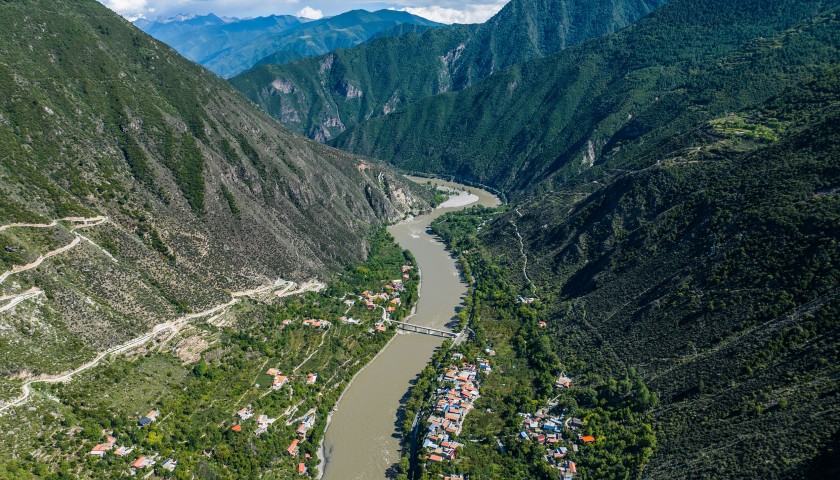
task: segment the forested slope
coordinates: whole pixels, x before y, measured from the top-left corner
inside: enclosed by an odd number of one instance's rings
[[[837,39],[832,32],[821,31],[818,38],[802,37],[802,43],[756,59],[750,49],[761,48],[763,38],[781,35],[819,12],[831,8],[834,3],[821,1],[737,2],[676,0],[618,34],[565,50],[553,56],[509,68],[462,92],[436,96],[389,115],[351,128],[331,143],[344,149],[375,155],[409,170],[445,173],[495,186],[508,192],[521,191],[551,176],[566,178],[613,164],[610,159],[624,148],[650,148],[650,142],[661,142],[703,119],[707,120],[759,105],[769,98],[795,86],[836,62]]]
[[[562,170],[520,194],[507,213],[486,216],[468,236],[449,235],[465,222],[437,226],[468,264],[478,290],[469,303],[479,349],[491,344],[499,353],[470,434],[499,437],[507,452],[479,445],[467,447],[459,459],[474,477],[501,471],[550,479],[535,446],[518,438],[521,421],[516,412],[532,412],[559,394],[555,415],[567,408],[584,420],[580,433],[596,439],[570,456],[585,478],[833,478],[838,471],[837,438],[840,427],[840,289],[840,196],[840,93],[837,61],[838,19],[836,8],[826,4],[815,14],[778,33],[749,41],[698,73],[696,80],[678,86],[682,101],[674,102],[664,95],[619,131],[602,168]],[[574,378],[572,389],[553,389],[552,379],[562,372]],[[789,2],[790,12],[807,12],[805,2]],[[535,298],[534,304],[522,305],[516,295]],[[743,20],[745,7],[731,6]]]
[[[508,66],[554,53],[567,47],[613,32],[630,24],[664,4],[665,0],[610,0],[605,2],[546,0],[513,0],[488,22],[478,25],[437,28],[423,34],[379,40],[353,49],[336,51],[327,55],[280,66],[259,66],[232,79],[234,85],[273,117],[294,130],[321,141],[329,140],[351,126],[388,114],[427,97],[461,89]]]

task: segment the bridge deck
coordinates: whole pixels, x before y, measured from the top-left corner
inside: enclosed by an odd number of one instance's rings
[[[425,326],[404,322],[392,320],[390,321],[394,323],[404,327],[408,327],[412,328],[416,330],[426,330],[431,334],[433,333],[442,336],[453,337],[453,338],[457,336],[457,334],[453,332]]]

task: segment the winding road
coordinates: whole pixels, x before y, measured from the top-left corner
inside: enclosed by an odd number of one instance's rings
[[[101,363],[107,356],[127,352],[145,344],[163,332],[170,332],[170,339],[196,319],[219,315],[239,302],[241,298],[267,294],[271,294],[277,298],[281,298],[313,291],[321,291],[327,286],[315,279],[299,285],[292,281],[277,280],[269,284],[247,290],[232,292],[230,301],[203,311],[184,315],[174,320],[156,325],[147,333],[101,352],[92,360],[67,373],[33,379],[22,384],[20,397],[0,406],[0,416],[13,407],[23,404],[31,395],[31,385],[35,383],[61,383],[69,381],[76,375]],[[18,223],[0,226],[0,232],[12,228],[48,228],[56,226],[63,221],[72,223],[70,230],[77,236],[69,244],[45,254],[29,264],[15,267],[0,275],[0,284],[12,275],[36,268],[49,258],[74,249],[83,239],[98,247],[95,243],[74,230],[96,226],[108,221],[108,217],[98,216],[89,218],[79,217],[69,217],[55,220],[46,224]],[[34,287],[24,293],[0,297],[0,301],[10,301],[0,307],[0,312],[10,310],[23,301],[43,294],[42,290]],[[111,259],[116,262],[115,258],[108,254]]]

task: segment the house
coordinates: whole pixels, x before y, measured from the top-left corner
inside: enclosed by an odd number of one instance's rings
[[[564,374],[557,378],[556,385],[558,388],[562,387],[566,388],[570,388],[571,386],[572,379]]]
[[[540,321],[539,324],[540,327],[543,328],[547,327],[547,323],[544,321]]]
[[[300,440],[299,439],[295,439],[286,450],[291,456],[295,456],[298,454],[299,450],[299,444]]]
[[[242,428],[241,424],[237,424],[233,426],[231,430],[235,432],[239,432],[243,429]]]
[[[236,412],[236,413],[240,418],[242,420],[247,420],[247,419],[252,417],[253,413],[250,409],[248,405],[248,407],[244,407]]]
[[[375,326],[375,330],[379,332],[384,332],[387,330],[385,326],[383,324],[379,323],[378,322]]]
[[[305,437],[306,433],[314,426],[315,422],[315,416],[307,416],[304,420],[300,425],[296,431],[298,435]]]
[[[171,458],[170,458],[166,460],[161,464],[162,468],[171,472],[174,471],[177,465],[177,461]]]
[[[152,410],[143,417],[138,420],[138,426],[142,427],[151,423],[154,422],[159,414],[159,412],[155,410]]]
[[[287,383],[288,377],[283,375],[278,374],[274,377],[272,386],[271,388],[275,390],[277,390],[281,388]]]
[[[133,447],[129,448],[130,447],[120,446],[114,453],[115,456],[122,457],[132,452],[134,449]]]
[[[136,460],[131,466],[137,469],[143,469],[147,467],[151,466],[155,464],[154,458],[149,458],[142,456]]]
[[[277,375],[280,373],[279,369],[275,368],[270,368],[266,371],[266,375],[273,376]]]
[[[104,456],[106,452],[110,450],[114,445],[116,441],[116,438],[112,436],[108,436],[107,441],[101,444],[97,444],[88,454],[91,455],[102,457]]]
[[[318,377],[317,373],[311,373],[307,375],[306,385],[311,385],[316,383]]]
[[[435,462],[442,462],[443,460],[444,459],[440,456],[436,454],[433,454],[429,456],[429,460]]]
[[[581,436],[581,441],[585,444],[591,443],[595,442],[595,437],[593,436],[583,436],[582,438]]]
[[[581,419],[572,417],[574,418],[569,418],[568,426],[573,429],[583,428],[583,423]]]
[[[306,474],[307,470],[305,463],[301,462],[298,464],[298,468],[297,470],[299,475],[303,475]]]
[[[367,310],[372,311],[374,310],[376,306],[375,305],[374,303],[370,301],[366,301],[366,306]]]

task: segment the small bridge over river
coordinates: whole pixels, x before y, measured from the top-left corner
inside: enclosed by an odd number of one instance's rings
[[[446,338],[457,338],[460,334],[449,331],[434,328],[395,320],[390,320],[392,323],[396,324],[398,328],[408,331]]]

